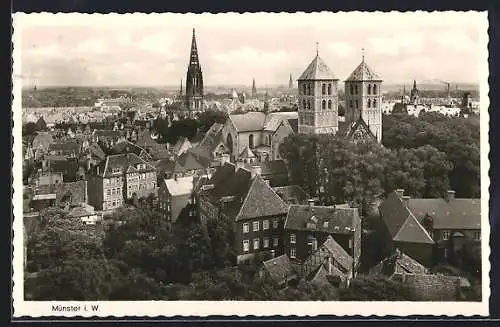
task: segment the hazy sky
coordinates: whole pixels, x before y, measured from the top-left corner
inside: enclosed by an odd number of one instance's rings
[[[318,41],[320,55],[340,80],[344,80],[361,60],[361,49],[364,48],[366,61],[387,83],[409,83],[413,78],[421,81],[438,79],[456,82],[480,83],[479,67],[484,66],[487,37],[487,19],[484,13],[421,13],[342,13],[292,14],[231,14],[93,15],[73,14],[43,15],[37,14],[15,16],[15,45],[20,47],[23,85],[28,86],[36,82],[38,86],[57,85],[157,85],[178,85],[185,77],[191,43],[192,27],[196,28],[198,51],[206,85],[250,84],[254,76],[258,87],[275,84],[287,84],[290,72],[295,80],[313,59]]]

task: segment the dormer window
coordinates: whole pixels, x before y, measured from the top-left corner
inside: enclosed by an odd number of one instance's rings
[[[112,171],[113,174],[120,173],[121,171],[121,169],[119,168],[113,168]]]

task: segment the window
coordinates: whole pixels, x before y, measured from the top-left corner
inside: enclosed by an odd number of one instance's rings
[[[251,134],[249,136],[249,147],[252,148],[254,147],[254,136],[255,135]]]
[[[290,234],[290,242],[291,244],[295,244],[296,242],[296,235],[294,234]]]
[[[376,108],[377,106],[377,101],[375,98],[373,101],[373,107]]]
[[[328,95],[331,95],[332,93],[332,84],[330,84],[332,83],[328,84]]]
[[[307,93],[307,87],[305,83],[303,86],[303,94],[306,95]]]
[[[358,94],[358,85],[355,85],[355,94]]]
[[[480,241],[481,239],[481,233],[480,231],[478,232],[474,232],[474,240]]]
[[[355,107],[358,108],[359,106],[358,105],[358,101],[356,98],[355,103]]]
[[[263,248],[269,248],[269,239],[268,237],[264,237],[263,240]]]
[[[295,248],[291,248],[290,251],[290,258],[296,258],[296,250]]]
[[[450,237],[450,232],[448,231],[442,231],[442,239],[444,240],[448,240]]]
[[[263,230],[265,230],[269,229],[269,220],[263,220]]]
[[[369,84],[368,87],[368,92],[367,90],[368,94],[371,94],[371,84]]]
[[[304,105],[302,106],[304,110],[305,108],[306,110],[306,101],[304,98],[302,104]]]
[[[307,109],[311,109],[311,107],[310,100],[307,100]]]
[[[253,250],[258,250],[260,245],[260,240],[259,238],[255,238],[253,241]]]
[[[308,90],[307,94],[308,92],[308,95],[311,95],[311,86],[309,83],[307,86]]]
[[[243,240],[243,250],[244,252],[248,252],[249,250],[249,240]]]
[[[353,100],[349,100],[349,107],[352,108],[353,108]]]
[[[323,83],[322,86],[322,95],[326,95],[326,84]]]
[[[255,221],[254,223],[253,221],[253,231],[256,232],[254,231],[259,231],[259,221]]]
[[[273,228],[276,229],[278,228],[279,224],[279,223],[278,219],[274,219],[273,222]]]
[[[111,194],[111,189],[107,189],[107,195],[110,196]]]
[[[377,86],[375,83],[373,86],[373,94],[375,94],[376,96],[377,92]]]
[[[332,101],[330,100],[328,100],[328,109],[332,109]]]
[[[242,229],[243,227],[243,233],[248,233],[249,231],[249,225],[248,223],[244,223]]]
[[[275,237],[273,239],[273,247],[278,247],[279,245],[279,238]]]
[[[353,87],[352,83],[351,85],[350,83],[350,93],[351,95],[354,94]]]
[[[326,100],[322,100],[322,109],[326,109]]]
[[[372,100],[368,99],[367,106],[369,109],[371,106],[371,101]]]

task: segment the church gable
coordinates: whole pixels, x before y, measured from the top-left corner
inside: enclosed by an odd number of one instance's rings
[[[368,140],[377,142],[377,137],[370,131],[369,127],[366,123],[361,117],[357,122],[353,123],[348,129],[346,133],[346,137],[353,142],[368,141]]]

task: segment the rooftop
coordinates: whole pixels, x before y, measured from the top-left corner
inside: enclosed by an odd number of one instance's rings
[[[298,80],[338,80],[328,66],[318,54],[316,56],[306,69],[301,75]]]

